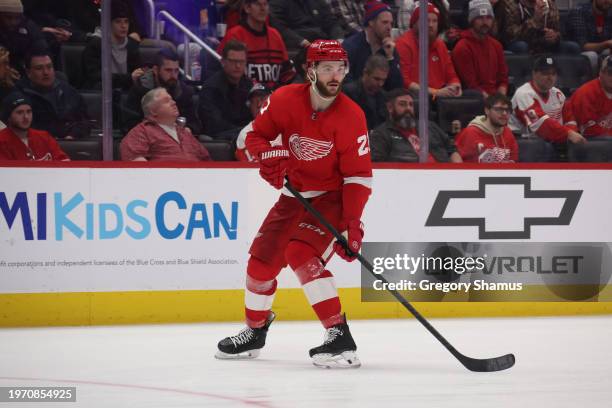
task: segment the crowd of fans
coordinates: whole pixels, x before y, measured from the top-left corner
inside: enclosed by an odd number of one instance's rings
[[[121,160],[211,160],[203,144],[221,141],[233,144],[238,160],[257,160],[244,151],[244,137],[268,94],[283,85],[306,81],[303,54],[312,41],[319,38],[340,40],[349,55],[350,69],[342,88],[364,111],[369,127],[373,161],[417,162],[421,147],[416,125],[419,82],[419,21],[422,11],[418,1],[408,0],[217,0],[224,22],[220,38],[203,37],[221,56],[219,63],[202,51],[202,78],[194,75],[194,67],[181,67],[182,60],[174,44],[148,40],[139,22],[139,0],[0,0],[0,97],[2,101],[0,132],[0,159],[67,160],[55,140],[87,139],[95,136],[101,124],[90,113],[101,108],[85,104],[83,93],[99,92],[101,85],[100,1],[111,1],[111,64],[113,92],[113,114]],[[519,162],[519,146],[524,139],[539,139],[557,153],[543,160],[562,160],[566,145],[583,145],[612,136],[612,0],[594,0],[560,12],[554,0],[434,0],[427,3],[428,67],[428,90],[431,113],[429,120],[429,162]],[[483,108],[463,123],[454,120],[452,130],[444,129],[437,116],[444,100],[479,100]],[[577,89],[559,89],[557,81],[564,68],[557,62],[564,54],[585,60],[593,75]],[[511,75],[510,57],[524,55],[531,63],[531,80],[516,81]],[[67,63],[62,54],[69,45],[82,45],[77,67]]]

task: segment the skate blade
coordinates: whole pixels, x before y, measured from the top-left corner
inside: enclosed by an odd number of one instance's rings
[[[235,354],[231,354],[223,352],[218,350],[215,356],[216,359],[225,360],[242,360],[253,359],[259,356],[260,353],[260,349],[254,349],[256,350],[251,350],[240,353]]]
[[[321,368],[358,368],[362,365],[358,357],[354,351],[346,351],[337,355],[325,354],[318,354],[313,356],[312,359],[314,365]]]

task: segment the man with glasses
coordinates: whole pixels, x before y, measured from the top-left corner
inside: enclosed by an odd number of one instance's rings
[[[247,48],[245,44],[235,40],[229,40],[223,49],[221,63],[222,69],[206,80],[200,94],[198,111],[203,126],[204,132],[215,139],[224,140],[235,140],[241,129],[249,123],[252,119],[250,111],[247,105],[248,95],[253,83],[246,75],[247,55]]]
[[[334,253],[351,262],[360,249],[363,236],[362,211],[369,197],[372,172],[366,121],[362,110],[340,90],[348,69],[348,57],[341,45],[335,40],[316,40],[307,50],[307,76],[309,83],[288,85],[275,91],[263,106],[246,138],[246,147],[260,161],[260,175],[276,189],[281,189],[286,176],[295,188],[335,227],[346,234],[350,252],[333,240],[333,236],[313,217],[309,214],[287,189],[282,190],[280,198],[268,214],[252,244],[247,269],[245,300],[246,328],[236,335],[220,340],[216,357],[222,359],[253,358],[258,356],[265,343],[267,331],[275,316],[271,309],[277,285],[276,275],[288,264],[296,274],[311,305],[326,331],[324,344],[309,351],[314,365],[322,367],[360,367],[356,348],[344,316],[332,274],[325,266]],[[280,133],[283,145],[270,144]]]
[[[504,95],[498,93],[488,97],[485,101],[485,115],[476,117],[456,138],[456,143],[459,154],[465,162],[492,163],[506,163],[518,161],[518,145],[513,134],[508,126],[511,109],[511,101]]]

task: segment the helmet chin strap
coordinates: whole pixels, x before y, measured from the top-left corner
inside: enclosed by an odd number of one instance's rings
[[[330,102],[334,100],[338,95],[339,94],[332,96],[328,97],[321,95],[316,85],[317,80],[317,76],[316,72],[313,68],[312,70],[313,76],[307,73],[307,77],[311,84],[311,88],[317,97],[323,100],[323,102]]]

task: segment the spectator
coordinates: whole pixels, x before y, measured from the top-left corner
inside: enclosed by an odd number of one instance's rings
[[[0,45],[0,103],[4,98],[4,97],[13,92],[15,85],[15,81],[21,78],[19,74],[15,69],[10,66],[10,53],[7,49]]]
[[[178,161],[182,162],[193,161],[205,161],[210,160],[209,153],[192,134],[190,129],[176,124],[179,113],[176,103],[164,88],[156,88],[147,92],[142,99],[142,110],[145,116],[144,120],[130,131],[121,142],[120,149],[121,159],[125,161]]]
[[[454,68],[446,46],[442,40],[438,38],[438,22],[439,10],[429,2],[428,7],[428,29],[429,43],[428,62],[429,82],[428,87],[429,93],[433,98],[440,97],[457,97],[462,95],[461,85]],[[400,66],[405,86],[414,91],[418,91],[420,87],[419,82],[419,51],[418,40],[419,32],[418,23],[421,8],[417,7],[412,15],[410,23],[411,30],[403,34],[397,41],[397,48],[400,59]]]
[[[395,43],[391,37],[391,30],[393,23],[393,18],[390,7],[381,1],[370,1],[365,5],[364,31],[354,34],[343,42],[343,46],[347,52],[349,58],[350,70],[345,80],[346,82],[357,81],[362,74],[368,58],[373,55],[381,55],[387,59],[389,67],[389,72],[384,87],[386,91],[404,86],[399,68],[399,56],[395,47]]]
[[[581,4],[569,12],[567,28],[568,38],[578,43],[584,53],[591,61],[594,73],[599,63],[599,57],[609,55],[612,50],[612,1],[608,0],[591,0],[589,3]]]
[[[519,87],[512,98],[512,104],[513,114],[510,119],[509,126],[514,133],[519,133],[524,137],[532,137],[536,135],[550,142],[559,143],[564,143],[568,140],[573,143],[583,143],[587,141],[576,130],[575,122],[568,123],[563,114],[565,99],[563,92],[554,86],[556,82],[558,67],[553,57],[547,56],[541,56],[536,59],[533,67],[532,80]]]
[[[1,115],[0,119],[7,124],[7,128],[0,131],[0,160],[4,160],[69,161],[69,157],[61,149],[53,137],[46,131],[32,129],[32,104],[26,96],[18,92],[14,92],[6,97],[2,105]]]
[[[76,139],[89,136],[91,128],[87,112],[87,107],[81,95],[65,80],[57,78],[51,57],[46,50],[35,51],[25,59],[27,77],[20,80],[16,85],[32,101],[33,119],[33,128],[45,130],[58,139],[64,138]]]
[[[23,15],[23,8],[21,0],[0,0],[0,45],[2,45],[11,53],[11,64],[21,75],[25,74],[25,66],[24,62],[26,55],[34,49],[38,49],[49,48],[41,29],[32,21]]]
[[[505,61],[503,48],[500,42],[491,36],[494,19],[493,8],[488,0],[471,0],[469,8],[469,18],[470,28],[462,32],[461,38],[452,51],[453,64],[465,90],[474,90],[480,93],[485,99],[489,94],[500,93],[506,96],[508,85],[508,68]]]
[[[194,89],[182,81],[179,77],[179,57],[174,51],[167,49],[161,49],[156,57],[152,68],[147,70],[141,69],[135,71],[136,81],[130,90],[127,98],[126,107],[129,112],[128,117],[123,127],[130,129],[143,119],[143,113],[141,107],[141,101],[143,96],[149,91],[155,88],[162,87],[169,93],[176,103],[179,110],[179,115],[186,118],[186,124],[194,134],[200,133],[201,126],[197,118],[193,101]]]
[[[270,90],[260,83],[255,83],[249,92],[248,100],[247,104],[251,112],[251,116],[254,118],[259,115],[264,104],[267,100],[270,94]],[[258,162],[258,158],[250,153],[246,148],[245,142],[247,134],[253,130],[252,121],[241,130],[236,141],[236,146],[237,148],[235,154],[237,160],[245,162]],[[271,146],[282,145],[279,134],[279,138],[275,142],[271,142]]]
[[[412,15],[416,7],[418,7],[419,0],[396,0],[395,3],[398,9],[397,16],[397,26],[402,34],[410,28],[410,23]],[[438,18],[439,33],[443,33],[450,28],[449,1],[447,0],[434,0],[430,2],[441,12]],[[466,11],[466,18],[467,16],[467,8]]]
[[[409,91],[405,89],[394,89],[387,94],[387,107],[389,116],[387,121],[377,127],[370,135],[371,152],[373,161],[399,162],[419,162],[420,140],[417,133],[413,99]],[[429,155],[428,162],[462,162],[461,156],[457,152],[453,142],[436,123],[429,121]]]
[[[343,87],[343,92],[359,105],[365,114],[367,123],[368,129],[373,129],[386,120],[387,116],[387,111],[385,97],[383,91],[383,87],[389,72],[389,67],[386,58],[380,55],[373,55],[367,61],[361,79],[348,84]]]
[[[462,130],[456,138],[457,150],[465,162],[494,163],[501,163],[516,162],[518,158],[518,145],[512,132],[507,125],[511,111],[511,102],[505,95],[494,94],[485,99],[485,115],[476,117],[466,128]]]
[[[141,62],[138,41],[128,36],[129,30],[129,10],[126,4],[120,0],[113,0],[111,10],[111,26],[112,30],[111,37],[111,67],[113,88],[120,88],[127,91],[134,84],[133,75],[137,69],[141,68]],[[84,81],[84,87],[88,89],[101,89],[101,72],[102,68],[101,61],[101,38],[96,34],[88,43],[83,53]]]
[[[598,136],[612,136],[612,56],[608,56],[603,61],[599,73],[599,77],[587,82],[575,91],[570,101],[570,110],[572,117],[576,122],[579,130],[582,135],[588,138]]]
[[[579,53],[579,46],[573,42],[561,41],[559,18],[559,12],[555,2],[551,0],[499,0],[497,19],[501,41],[508,50],[514,53],[523,54],[530,52],[534,54],[549,53],[563,53],[572,54]]]
[[[269,10],[268,0],[245,0],[243,8],[245,17],[241,20],[240,24],[229,30],[217,50],[220,54],[229,40],[235,39],[247,45],[247,74],[253,81],[261,83],[272,89],[291,82],[296,74],[289,59],[287,50],[280,34],[276,29],[267,25]]]
[[[313,40],[317,39],[340,39],[344,38],[344,33],[339,23],[335,18],[325,0],[311,0],[307,1],[299,0],[270,0],[271,25],[280,32],[288,49],[295,50],[308,47]]]
[[[199,116],[204,126],[204,131],[215,139],[234,140],[240,131],[252,118],[246,103],[249,91],[252,86],[252,82],[245,74],[245,69],[247,62],[247,50],[245,45],[235,40],[230,40],[222,51],[222,69],[206,80],[201,91],[199,101]]]
[[[344,32],[344,37],[347,37],[355,33],[363,31],[363,27],[361,24],[364,17],[363,4],[363,0],[326,0],[326,1],[335,17],[340,23]]]

